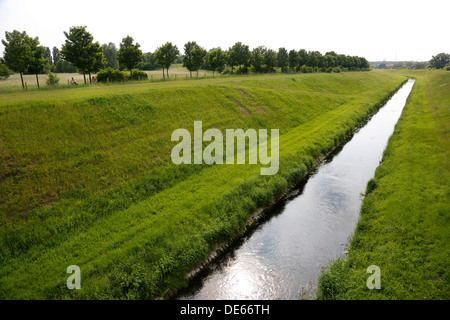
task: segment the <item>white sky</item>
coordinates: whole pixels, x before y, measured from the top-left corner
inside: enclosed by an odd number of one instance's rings
[[[390,60],[403,60],[424,61],[441,52],[450,53],[449,33],[450,29],[450,0],[428,0],[424,1],[406,0],[324,0],[320,1],[312,0],[228,0],[224,1],[204,0],[169,0],[148,1],[128,0],[124,1],[110,0],[68,0],[64,1],[48,0],[0,0],[0,38],[4,39],[5,32],[14,30],[25,31],[31,36],[38,36],[43,46],[60,48],[65,39],[63,32],[75,25],[85,25],[96,41],[103,43],[113,42],[118,46],[122,38],[130,34],[139,44],[144,52],[152,51],[167,41],[174,42],[183,53],[183,45],[188,41],[195,41],[207,49],[219,46],[226,50],[239,40],[252,48],[261,45],[277,50],[278,48],[316,50],[323,53],[333,50],[339,53],[366,57],[369,61]],[[3,55],[4,46],[0,43],[0,55]]]

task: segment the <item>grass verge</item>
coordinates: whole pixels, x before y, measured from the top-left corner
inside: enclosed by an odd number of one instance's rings
[[[350,244],[348,256],[334,261],[319,279],[318,299],[449,299],[450,242],[449,173],[450,146],[449,141],[450,107],[450,73],[437,71],[425,72],[421,71],[410,74],[416,78],[416,82],[399,121],[384,153],[383,159],[373,179],[369,181],[358,224]],[[368,290],[366,283],[369,276],[366,271],[370,265],[377,265],[381,272],[381,289]]]

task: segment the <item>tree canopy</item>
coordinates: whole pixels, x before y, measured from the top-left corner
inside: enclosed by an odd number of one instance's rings
[[[85,85],[86,83],[86,73],[89,72],[95,71],[104,64],[104,57],[102,48],[98,42],[93,43],[93,36],[87,31],[85,26],[76,26],[70,28],[69,32],[64,32],[67,39],[65,41],[60,52],[63,59],[71,63],[83,72]]]
[[[190,72],[190,76],[192,79],[192,71],[198,71],[203,64],[204,63],[207,52],[205,49],[200,46],[195,42],[187,42],[184,46],[184,55],[182,61],[183,66],[187,68]]]
[[[132,77],[132,69],[136,67],[142,60],[142,51],[139,49],[140,47],[139,43],[133,44],[134,40],[132,37],[128,36],[122,39],[119,50],[117,53],[119,63],[124,65],[130,72],[130,76]]]
[[[164,69],[168,70],[167,71],[167,77],[169,77],[169,75],[168,71],[170,67],[170,66],[177,58],[179,54],[179,51],[176,45],[174,45],[170,42],[168,42],[160,47],[158,47],[154,54],[155,55],[155,59],[158,65],[160,65],[163,69],[163,77],[165,77],[164,74]]]

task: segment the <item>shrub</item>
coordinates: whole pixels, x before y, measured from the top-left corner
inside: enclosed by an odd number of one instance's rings
[[[222,74],[226,75],[229,74],[233,74],[233,72],[231,68],[230,67],[226,67],[222,72]]]
[[[340,73],[341,71],[340,67],[334,67],[332,71],[332,72],[336,73]]]
[[[144,80],[148,79],[148,74],[145,72],[137,69],[133,69],[132,72],[132,79],[135,80]]]
[[[8,78],[12,73],[11,71],[5,64],[1,63],[0,64],[0,79],[3,80]]]
[[[301,70],[302,73],[311,73],[315,70],[313,68],[309,66],[303,65],[300,70]]]
[[[54,73],[50,72],[47,75],[46,84],[50,86],[58,84],[60,79]]]
[[[100,82],[107,82],[108,80],[112,82],[123,81],[124,78],[129,78],[129,74],[126,72],[115,69],[108,67],[108,68],[101,70],[97,73],[97,80]]]

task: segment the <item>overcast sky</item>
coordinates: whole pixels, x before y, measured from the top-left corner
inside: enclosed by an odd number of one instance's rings
[[[278,48],[316,50],[324,53],[332,50],[340,53],[366,57],[369,61],[390,60],[402,60],[425,61],[440,52],[450,53],[449,31],[450,27],[450,0],[378,0],[374,1],[354,0],[271,0],[229,0],[225,1],[203,0],[140,1],[136,0],[78,0],[70,1],[42,0],[0,0],[0,38],[4,39],[5,31],[20,30],[40,39],[41,45],[60,48],[65,39],[63,32],[76,25],[85,25],[96,41],[103,43],[113,42],[118,46],[124,36],[130,35],[138,42],[144,52],[152,51],[167,41],[174,42],[183,53],[183,45],[188,41],[195,41],[207,49],[220,46],[226,50],[239,40],[252,48],[261,45],[274,49]],[[4,46],[0,43],[0,52],[3,56]]]

